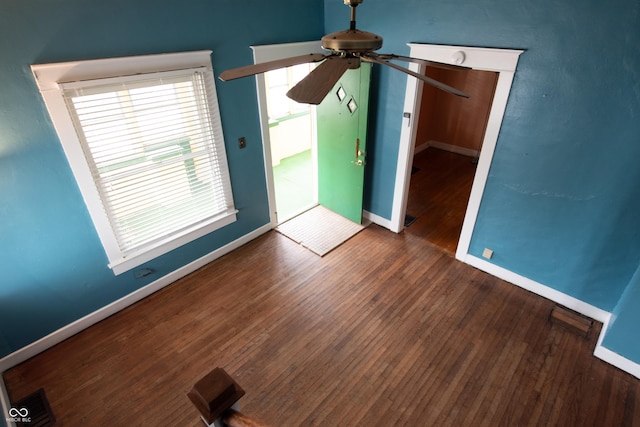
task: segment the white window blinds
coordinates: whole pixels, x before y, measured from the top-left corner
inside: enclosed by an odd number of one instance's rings
[[[212,109],[211,103],[215,96],[207,86],[213,87],[212,74],[204,70],[193,69],[61,84],[64,99],[96,187],[123,258],[140,249],[164,241],[221,218],[235,213],[221,127],[216,103]]]

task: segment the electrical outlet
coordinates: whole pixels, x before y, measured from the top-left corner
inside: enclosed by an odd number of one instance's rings
[[[246,146],[246,141],[245,137],[242,137],[238,138],[238,145],[240,149],[244,149]]]
[[[137,279],[139,279],[147,276],[152,274],[154,271],[151,269],[147,268],[143,268],[134,272],[134,277]]]
[[[482,256],[487,259],[491,259],[493,255],[493,250],[489,249],[490,248],[485,248],[483,251]]]

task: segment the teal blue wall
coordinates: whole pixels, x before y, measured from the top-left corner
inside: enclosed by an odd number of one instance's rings
[[[623,294],[619,302],[613,311],[611,320],[605,337],[603,341],[602,345],[607,348],[630,359],[640,363],[640,339],[638,339],[640,322],[640,311],[638,308],[638,301],[640,301],[640,266],[639,266],[629,285]]]
[[[407,42],[524,49],[519,62],[470,248],[471,255],[480,256],[485,246],[494,250],[493,263],[607,311],[613,310],[639,264],[640,252],[640,5],[637,0],[513,2],[509,0],[410,0],[398,1],[367,0],[358,9],[358,27],[384,36],[384,52],[408,54]],[[373,82],[365,209],[390,219],[406,78],[401,73],[385,68],[375,67]],[[325,24],[327,32],[345,29],[348,24],[348,8],[339,1],[325,0]],[[637,306],[640,301],[636,293],[628,297]],[[634,317],[635,329],[640,330],[640,319]]]
[[[614,340],[622,344],[621,354],[636,354],[624,344],[627,333],[640,322],[627,308],[638,304],[637,283],[631,280],[640,260],[640,93],[640,8],[636,0],[513,3],[507,0],[392,1],[368,0],[357,10],[360,27],[385,36],[384,51],[408,54],[407,42],[419,42],[526,49],[520,60],[470,250],[477,257],[485,246],[495,250],[494,263],[554,288],[627,319]],[[240,211],[238,222],[149,263],[155,274],[137,281],[131,272],[115,277],[110,269],[29,69],[30,64],[211,48],[215,72],[252,62],[249,45],[318,39],[323,33],[347,28],[348,8],[339,0],[310,1],[162,0],[151,1],[33,0],[26,2],[0,0],[0,181],[0,358],[269,222],[254,82],[250,79],[217,84],[236,204]],[[378,215],[390,219],[405,83],[402,73],[374,68],[365,208]],[[248,148],[240,152],[233,142],[240,136],[247,136]]]
[[[237,222],[144,265],[156,272],[138,281],[130,271],[116,277],[107,266],[107,261],[29,68],[30,64],[206,49],[213,51],[212,61],[217,76],[221,70],[252,63],[251,45],[316,40],[323,34],[322,3],[318,1],[208,0],[109,0],[38,0],[20,1],[0,0],[0,79],[3,87],[0,93],[0,358],[86,315],[269,222],[261,141],[254,78],[224,83],[217,81],[217,87],[236,206],[239,210]],[[235,142],[240,135],[247,138],[247,149],[239,150]]]

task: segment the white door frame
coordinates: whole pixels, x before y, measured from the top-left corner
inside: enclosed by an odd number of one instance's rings
[[[479,70],[493,71],[498,73],[498,79],[470,196],[456,253],[456,258],[465,262],[468,251],[499,133],[519,56],[524,50],[496,49],[409,43],[411,57],[445,63],[459,65]],[[415,118],[419,116],[423,82],[414,78],[408,78],[407,82],[404,107],[404,121],[401,131],[391,221],[391,230],[398,233],[403,230],[417,131],[417,126]],[[417,72],[424,73],[423,66],[412,63],[409,68]]]
[[[263,153],[264,157],[270,218],[270,224],[273,229],[277,226],[276,201],[275,196],[275,189],[272,165],[271,149],[266,92],[266,87],[264,74],[256,74],[257,97],[263,144]],[[301,42],[269,45],[251,46],[254,58],[254,63],[259,63],[312,53],[328,53],[326,50],[322,49],[320,41],[312,41],[308,42]]]

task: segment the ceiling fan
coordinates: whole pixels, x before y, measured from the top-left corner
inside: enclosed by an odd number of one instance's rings
[[[320,104],[325,97],[345,72],[349,69],[358,69],[362,61],[384,65],[413,76],[434,87],[455,95],[468,98],[466,93],[433,79],[399,66],[388,61],[393,60],[420,63],[430,66],[452,69],[467,69],[462,67],[398,55],[377,53],[373,52],[382,47],[383,41],[382,37],[372,33],[356,29],[356,7],[365,0],[343,0],[351,9],[350,29],[328,34],[321,38],[322,48],[332,52],[327,54],[314,53],[272,61],[245,66],[225,71],[218,76],[221,80],[226,81],[266,72],[272,70],[305,63],[323,62],[297,84],[286,93],[288,97],[300,103],[315,104]]]

